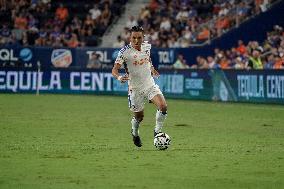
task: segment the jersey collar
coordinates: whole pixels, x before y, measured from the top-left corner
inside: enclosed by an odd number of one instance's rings
[[[133,47],[131,43],[131,41],[129,44],[131,48],[132,48],[136,51],[141,52],[143,50],[140,50],[140,51]]]

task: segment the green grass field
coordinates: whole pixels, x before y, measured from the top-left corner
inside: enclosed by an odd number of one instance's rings
[[[153,135],[155,108],[150,104],[146,104],[145,118],[140,130],[143,143],[143,147],[139,149],[134,146],[130,134],[130,124],[131,114],[128,109],[127,97],[96,96],[44,95],[40,96],[28,95],[8,95],[0,94],[0,189],[12,188],[30,189],[53,188],[51,189],[68,188],[86,189],[91,188],[172,188],[216,189],[243,188],[265,188],[269,189],[284,188],[284,107],[275,105],[236,104],[177,100],[168,100],[169,115],[166,121],[164,129],[172,138],[172,145],[167,151],[157,151],[153,145]]]

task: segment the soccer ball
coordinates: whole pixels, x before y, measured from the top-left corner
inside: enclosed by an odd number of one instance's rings
[[[161,150],[165,150],[169,147],[171,143],[171,139],[170,136],[165,133],[161,133],[163,132],[159,133],[154,137],[154,145],[157,149]]]

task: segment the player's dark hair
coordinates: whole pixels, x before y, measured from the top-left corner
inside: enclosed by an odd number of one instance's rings
[[[130,30],[131,34],[133,32],[140,32],[144,33],[144,29],[140,26],[133,26]]]

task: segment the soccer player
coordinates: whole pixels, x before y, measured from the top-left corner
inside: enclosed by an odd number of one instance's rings
[[[159,73],[155,69],[152,64],[149,51],[150,51],[150,44],[143,43],[143,39],[144,33],[143,28],[139,26],[135,26],[131,28],[130,43],[120,50],[114,64],[112,71],[112,75],[118,80],[122,83],[128,82],[128,95],[129,107],[134,115],[131,121],[132,128],[131,132],[133,139],[134,144],[140,148],[142,144],[139,134],[139,126],[143,119],[144,115],[144,105],[146,99],[152,102],[157,107],[156,118],[156,124],[154,130],[154,136],[159,133],[162,129],[164,121],[167,115],[167,105],[164,97],[162,93],[159,88],[159,86],[155,84],[153,77],[158,77]],[[123,66],[127,74],[123,75],[119,75],[119,69]]]

